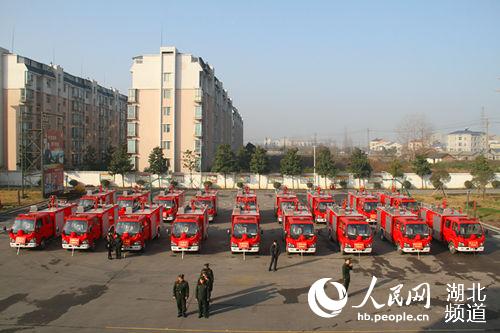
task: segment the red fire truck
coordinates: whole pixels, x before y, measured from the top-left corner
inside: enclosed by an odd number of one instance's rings
[[[163,207],[156,205],[146,206],[144,201],[141,204],[142,207],[137,210],[133,211],[131,207],[127,207],[124,215],[119,217],[114,229],[115,239],[118,234],[122,240],[122,250],[127,251],[139,251],[144,252],[146,248],[146,242],[160,237],[160,225],[162,217],[162,213]]]
[[[61,236],[62,240],[62,248],[70,250],[72,249],[87,250],[87,249],[94,250],[99,239],[104,238],[107,232],[112,229],[114,224],[118,219],[118,207],[116,204],[104,205],[97,205],[97,200],[94,208],[85,211],[83,206],[78,206],[76,213],[66,218],[65,221]]]
[[[364,216],[366,221],[371,225],[376,226],[377,222],[377,208],[379,205],[379,199],[373,195],[367,192],[363,191],[355,192],[348,192],[348,200],[349,206]]]
[[[171,227],[171,250],[174,252],[201,252],[202,247],[202,243],[208,236],[208,210],[205,206],[199,207],[196,206],[194,201],[192,200],[188,205],[180,209]]]
[[[465,214],[449,208],[429,207],[422,207],[420,213],[421,218],[425,220],[432,231],[433,238],[448,245],[449,251],[453,254],[457,252],[483,252],[486,233],[478,219],[470,218]]]
[[[395,244],[397,249],[401,254],[406,253],[413,253],[418,252],[429,253],[432,239],[431,232],[426,223],[415,214],[407,210],[402,210],[396,207],[378,207],[378,227],[380,231],[381,240],[386,239]]]
[[[255,192],[256,191],[250,190],[247,186],[237,192],[236,199],[236,204],[239,204],[243,205],[248,204],[251,206],[256,206],[257,204],[257,196]]]
[[[260,244],[262,231],[260,228],[260,213],[258,205],[252,205],[249,203],[241,204],[241,201],[233,210],[231,221],[231,229],[226,230],[230,236],[231,253],[244,252],[258,253]]]
[[[14,222],[9,231],[10,246],[16,248],[38,248],[42,249],[46,247],[47,242],[59,236],[62,230],[64,223],[64,218],[74,213],[76,209],[76,204],[72,203],[62,203],[57,201],[55,197],[51,197],[47,208],[41,210],[37,210],[37,206],[31,206],[29,212],[25,214],[20,214],[16,217]]]
[[[151,191],[135,191],[131,193],[125,191],[120,195],[118,197],[117,202],[119,206],[119,214],[120,216],[126,213],[127,207],[134,211],[138,210],[141,206],[141,202],[150,202]]]
[[[377,194],[379,198],[379,202],[384,205],[388,205],[392,207],[398,207],[407,210],[409,210],[414,213],[418,213],[419,209],[419,205],[416,199],[412,197],[404,195],[398,192],[393,192],[389,193],[385,192],[380,192]]]
[[[318,223],[327,223],[327,212],[328,208],[333,207],[335,203],[335,201],[332,195],[321,190],[321,187],[317,187],[315,190],[311,190],[307,192],[307,201],[308,207],[311,211],[315,222]]]
[[[99,205],[107,205],[116,203],[116,190],[104,190],[100,186],[98,190],[88,190],[85,195],[82,196],[79,200],[78,206],[84,207],[84,209],[91,209],[94,207],[96,200]]]
[[[168,192],[161,191],[154,199],[155,203],[164,206],[163,213],[163,222],[173,221],[175,218],[179,209],[184,205],[185,195],[185,190],[177,190],[171,187]]]
[[[312,215],[306,206],[299,205],[297,208],[285,209],[283,213],[283,237],[285,241],[287,253],[316,253],[316,247],[317,237],[314,231],[314,225]]]
[[[198,191],[193,199],[198,207],[200,204],[205,206],[207,208],[208,220],[212,222],[217,215],[217,197],[218,191],[206,188],[202,191]]]
[[[338,206],[336,206],[328,209],[328,235],[331,240],[338,243],[342,253],[372,253],[373,235],[371,225],[366,220],[364,216],[351,209],[344,209]]]
[[[276,194],[274,208],[277,219],[280,224],[283,222],[283,211],[286,209],[296,209],[299,204],[299,201],[295,193],[290,192],[285,186],[284,188],[277,192]]]

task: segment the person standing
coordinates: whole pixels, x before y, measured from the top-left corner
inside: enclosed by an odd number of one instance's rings
[[[209,289],[207,281],[205,278],[201,277],[198,282],[197,286],[196,287],[196,298],[198,302],[199,317],[200,319],[203,315],[205,318],[209,318]]]
[[[113,259],[112,256],[113,249],[113,245],[114,241],[113,234],[112,232],[108,232],[106,238],[106,245],[108,252],[108,258],[109,260]]]
[[[269,267],[269,271],[271,271],[273,267],[273,271],[276,271],[277,269],[277,264],[278,258],[280,254],[280,248],[278,244],[277,240],[273,240],[273,242],[270,248],[271,261]]]
[[[347,258],[349,259],[345,259],[345,261],[342,267],[343,284],[345,288],[346,292],[347,292],[350,282],[350,272],[353,268],[353,263],[352,265],[351,259]]]
[[[201,272],[201,275],[204,275],[207,281],[207,284],[209,292],[208,298],[210,302],[211,300],[211,294],[213,289],[214,281],[214,275],[213,270],[209,267],[209,263],[205,263],[204,267]]]
[[[184,274],[179,274],[174,284],[173,289],[173,298],[176,300],[178,313],[178,317],[187,317],[186,312],[186,303],[189,296],[189,286],[188,282],[184,280]]]
[[[116,237],[114,244],[115,248],[116,256],[117,259],[121,259],[122,245],[123,243],[121,238],[119,234],[117,234]]]

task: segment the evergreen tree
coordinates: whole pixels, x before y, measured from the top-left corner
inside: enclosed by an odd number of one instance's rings
[[[101,170],[108,170],[115,150],[116,149],[112,146],[108,146],[106,150],[103,154],[101,164]]]
[[[116,149],[112,156],[112,158],[108,168],[110,173],[110,174],[114,175],[118,174],[122,176],[122,187],[124,187],[124,175],[132,171],[133,170],[133,166],[131,162],[129,154],[127,152],[127,145],[122,145],[117,149]]]
[[[472,165],[471,172],[472,177],[473,175],[472,181],[477,188],[482,192],[482,198],[484,199],[485,194],[486,190],[486,186],[495,179],[495,174],[494,170],[487,159],[482,155],[477,157]]]
[[[302,159],[300,155],[298,155],[298,148],[293,148],[287,150],[285,154],[280,163],[280,168],[282,175],[292,176],[292,187],[294,187],[294,177],[298,175],[302,174],[303,170]]]
[[[235,172],[237,169],[237,163],[235,155],[231,148],[230,144],[223,144],[218,146],[215,156],[213,165],[212,170],[214,172],[220,173],[224,175],[224,187],[227,188],[226,177],[227,179],[227,174]]]
[[[148,158],[149,166],[145,171],[158,175],[159,185],[161,184],[162,175],[167,173],[169,168],[169,163],[168,159],[164,157],[163,149],[159,147],[154,147]]]
[[[238,150],[236,157],[238,169],[237,171],[240,172],[248,172],[250,167],[250,164],[251,154],[246,148],[242,146]]]
[[[88,145],[90,146],[87,146],[84,152],[82,169],[85,170],[97,170],[98,166],[97,162],[96,151],[93,146]]]
[[[329,149],[325,147],[320,147],[317,154],[316,163],[316,172],[319,176],[324,177],[325,187],[326,189],[327,185],[327,177],[336,177],[337,171],[334,161],[332,159],[331,153]]]
[[[417,175],[421,177],[421,188],[424,188],[424,177],[430,175],[432,172],[430,164],[424,155],[416,155],[415,159],[412,164],[413,168],[413,170]]]
[[[193,181],[193,172],[197,170],[199,168],[200,160],[199,154],[195,152],[190,150],[187,150],[183,152],[182,161],[183,168],[187,169],[189,171],[190,177],[190,183],[192,187]],[[201,180],[200,178],[200,182],[201,184]]]
[[[349,170],[352,173],[354,177],[358,179],[359,185],[360,187],[360,180],[365,179],[370,177],[372,170],[372,166],[371,166],[367,156],[361,149],[355,148],[352,153],[350,157]]]
[[[261,174],[265,174],[265,173],[269,172],[269,158],[268,158],[266,150],[260,147],[257,147],[254,152],[251,158],[250,165],[250,172],[258,174],[259,180],[259,190],[260,188],[260,184]]]
[[[391,163],[391,164],[389,168],[389,172],[393,178],[393,185],[394,187],[394,183],[397,178],[401,178],[404,176],[403,167],[401,161],[398,159],[394,159]]]
[[[437,190],[441,189],[444,196],[446,196],[446,194],[444,190],[444,183],[448,182],[452,179],[451,178],[448,171],[442,167],[438,167],[434,170],[433,170],[431,175],[430,180],[435,189]]]

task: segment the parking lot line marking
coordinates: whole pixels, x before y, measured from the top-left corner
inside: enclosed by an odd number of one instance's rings
[[[351,333],[355,332],[362,333],[379,333],[381,330],[307,330],[259,330],[229,329],[199,329],[177,328],[158,328],[136,327],[119,327],[109,326],[105,329],[114,330],[148,331],[182,332],[189,333],[205,332],[208,333],[300,333]],[[408,333],[417,332],[484,332],[486,329],[412,329],[401,329],[393,330],[383,329],[384,332],[404,332]]]

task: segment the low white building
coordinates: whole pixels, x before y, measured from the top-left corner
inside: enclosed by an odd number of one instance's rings
[[[371,152],[375,152],[394,151],[398,157],[401,153],[402,147],[402,145],[396,142],[394,142],[378,138],[371,140],[369,146]]]

